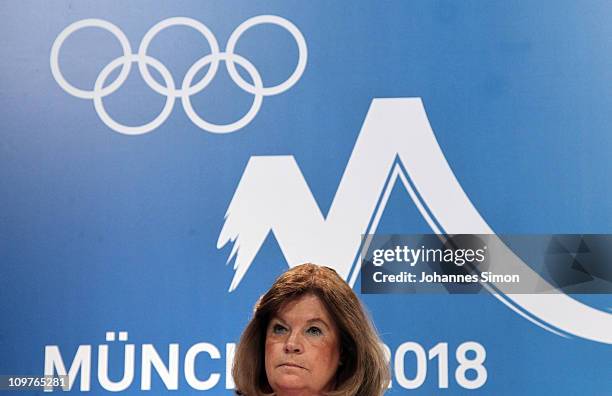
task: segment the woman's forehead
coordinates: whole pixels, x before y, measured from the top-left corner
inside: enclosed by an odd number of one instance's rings
[[[283,304],[273,316],[283,319],[300,319],[306,321],[315,319],[319,319],[327,322],[333,324],[332,316],[331,316],[322,300],[315,294],[311,293],[305,294],[290,300]]]

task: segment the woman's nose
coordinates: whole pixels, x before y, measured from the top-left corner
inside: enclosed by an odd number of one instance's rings
[[[285,349],[285,353],[300,353],[303,351],[303,347],[296,334],[291,334],[287,337],[284,348]]]

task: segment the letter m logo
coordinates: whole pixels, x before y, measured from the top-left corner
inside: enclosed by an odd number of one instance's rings
[[[290,267],[309,261],[332,267],[353,286],[359,271],[358,256],[362,234],[374,233],[395,182],[400,179],[419,210],[436,234],[443,231],[436,218],[447,219],[446,232],[450,229],[454,233],[490,233],[490,229],[483,222],[456,180],[439,147],[430,126],[420,98],[398,98],[394,99],[375,99],[372,103],[327,215],[322,214],[300,169],[293,156],[253,156],[249,161],[226,214],[226,220],[217,243],[218,249],[232,241],[233,247],[228,262],[235,258],[234,268],[235,272],[229,291],[235,290],[270,232],[274,234]],[[433,207],[436,211],[434,217],[430,211]]]

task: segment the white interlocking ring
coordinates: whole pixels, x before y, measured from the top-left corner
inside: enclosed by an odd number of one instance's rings
[[[182,103],[185,111],[191,120],[200,128],[215,133],[229,133],[240,129],[250,123],[260,109],[263,99],[263,94],[260,92],[256,92],[254,98],[252,105],[248,112],[240,119],[233,123],[224,125],[214,124],[203,120],[194,110],[192,106],[188,95],[182,96]],[[228,62],[237,62],[247,71],[253,80],[258,91],[263,90],[263,84],[260,76],[255,67],[246,59],[236,54],[219,53],[217,54],[211,54],[204,57],[197,61],[188,71],[183,82],[183,90],[190,85],[193,78],[200,69],[210,63],[218,63],[219,59]],[[208,75],[203,78],[204,88],[213,78],[206,79]]]
[[[131,54],[131,47],[127,38],[124,34],[118,27],[111,23],[100,19],[86,19],[76,22],[65,28],[57,37],[52,47],[50,59],[50,64],[52,73],[55,79],[62,88],[70,94],[77,97],[85,99],[93,99],[95,95],[94,91],[83,90],[75,87],[68,82],[61,73],[59,66],[59,52],[64,41],[73,33],[83,28],[90,27],[96,27],[104,29],[113,34],[119,41],[123,49],[124,57]],[[124,61],[123,66],[117,79],[107,87],[103,88],[99,94],[103,96],[109,95],[115,91],[124,83],[128,76],[131,68],[131,62]]]
[[[275,86],[263,88],[261,93],[265,96],[280,94],[293,86],[299,79],[305,70],[307,57],[307,48],[305,39],[297,27],[289,21],[283,18],[272,15],[262,15],[248,19],[236,28],[229,38],[226,48],[226,53],[233,54],[237,41],[245,31],[254,26],[261,24],[275,24],[285,28],[294,38],[298,46],[298,62],[294,71],[290,77],[284,82]],[[257,89],[245,81],[236,70],[231,58],[226,61],[227,70],[234,81],[244,90],[255,95]]]
[[[145,56],[150,43],[155,36],[164,29],[173,26],[181,25],[191,27],[201,33],[207,40],[211,50],[211,54],[215,55],[219,53],[219,47],[215,37],[207,26],[194,19],[183,17],[175,17],[161,21],[150,29],[144,36],[139,49],[139,56]],[[181,90],[174,91],[177,98],[186,95],[192,95],[199,92],[204,89],[206,84],[203,84],[204,79],[210,76],[214,78],[218,68],[218,59],[210,64],[211,65],[205,76],[195,85],[190,87],[186,93]],[[157,92],[163,95],[169,94],[164,86],[159,85],[149,72],[144,62],[139,62],[139,70],[143,78],[148,85]]]
[[[130,135],[140,135],[152,131],[162,124],[169,116],[173,108],[175,100],[175,91],[174,82],[170,73],[166,67],[160,62],[152,57],[135,55],[130,55],[126,57],[120,57],[112,61],[101,71],[96,80],[94,89],[94,106],[99,116],[104,123],[112,129],[119,132]],[[109,74],[120,65],[125,63],[125,58],[130,62],[145,63],[154,67],[162,76],[167,86],[168,95],[164,107],[158,116],[152,121],[144,125],[134,127],[121,124],[117,122],[109,116],[103,105],[102,99],[105,95],[95,93],[99,92]]]
[[[186,17],[174,17],[163,20],[149,29],[142,40],[137,54],[132,53],[128,39],[120,29],[110,22],[98,19],[85,19],[69,25],[58,35],[51,48],[50,63],[52,74],[57,82],[65,91],[74,96],[85,99],[93,99],[95,110],[102,121],[110,128],[117,132],[130,135],[144,134],[157,128],[168,118],[173,108],[176,98],[180,98],[185,112],[191,121],[201,129],[215,133],[230,133],[245,127],[254,119],[262,105],[264,96],[277,95],[291,88],[301,77],[307,64],[307,46],[303,35],[293,23],[281,17],[272,15],[261,15],[249,19],[238,26],[230,36],[225,52],[220,52],[218,42],[209,28],[197,20]],[[86,90],[78,88],[69,83],[60,71],[59,58],[61,47],[66,39],[73,33],[85,27],[98,27],[111,32],[119,41],[123,50],[123,55],[115,59],[103,68],[95,82],[93,90]],[[246,30],[260,24],[274,24],[285,28],[294,38],[298,47],[298,61],[295,69],[287,80],[275,86],[264,87],[260,74],[252,63],[245,58],[234,53],[237,41]],[[166,96],[166,102],[160,114],[149,123],[139,126],[127,126],[115,121],[106,111],[103,104],[103,98],[115,92],[127,79],[133,62],[138,63],[138,69],[147,85],[156,92]],[[204,90],[216,75],[220,61],[225,61],[228,72],[233,81],[243,90],[254,95],[253,102],[248,112],[237,121],[227,124],[215,124],[202,119],[193,108],[190,97]],[[195,29],[207,40],[211,53],[201,58],[190,67],[178,90],[170,72],[160,61],[148,55],[147,51],[152,40],[163,30],[173,26],[186,26]],[[244,68],[252,79],[252,83],[245,81],[236,70],[235,62]],[[160,73],[164,81],[165,87],[152,77],[148,67],[152,67]],[[110,74],[120,66],[121,70],[117,78],[107,86],[104,85]],[[192,84],[194,77],[206,65],[210,65],[205,75],[197,83]]]

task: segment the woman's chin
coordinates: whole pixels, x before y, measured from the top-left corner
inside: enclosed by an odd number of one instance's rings
[[[278,377],[274,382],[273,389],[278,390],[293,390],[302,389],[306,387],[306,383],[303,377],[299,376],[300,375],[286,373]]]
[[[303,387],[305,383],[305,381],[300,377],[292,375],[286,375],[288,376],[284,376],[277,382],[281,387],[286,388]]]

